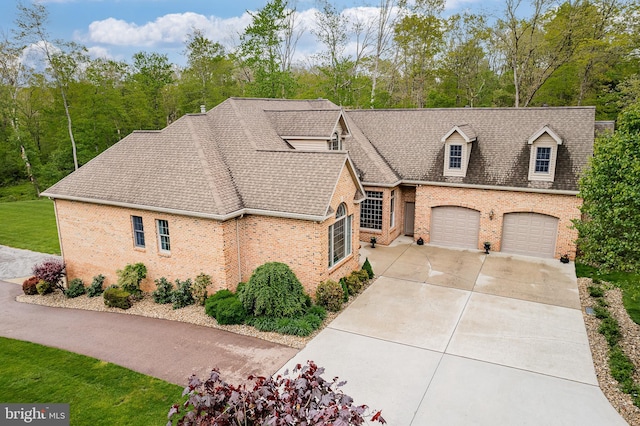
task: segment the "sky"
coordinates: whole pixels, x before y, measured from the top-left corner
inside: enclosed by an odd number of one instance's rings
[[[184,65],[185,40],[194,28],[202,30],[206,36],[230,49],[238,44],[239,36],[251,21],[251,17],[246,11],[256,11],[266,4],[268,0],[40,0],[49,12],[48,30],[51,38],[77,42],[87,47],[91,56],[130,61],[134,53],[143,51],[167,54],[172,62]],[[297,0],[300,25],[306,28],[298,44],[296,59],[302,63],[320,50],[310,29],[314,26],[315,0]],[[503,0],[447,0],[445,15],[469,10],[478,11],[490,5],[500,5]],[[10,35],[17,15],[16,0],[0,0],[0,35]],[[332,0],[335,5],[351,16],[375,16],[375,7],[365,7],[366,0]],[[378,4],[379,0],[368,0],[370,4]],[[32,0],[21,0],[27,4]]]

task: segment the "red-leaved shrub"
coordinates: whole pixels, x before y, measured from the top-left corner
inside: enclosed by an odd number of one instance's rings
[[[38,294],[38,292],[36,287],[39,281],[39,278],[32,276],[24,281],[22,285],[22,288],[25,295],[33,295]]]
[[[53,287],[63,290],[62,279],[65,274],[65,264],[60,260],[53,258],[49,258],[38,264],[33,267],[33,275],[39,279],[37,280],[42,280],[48,283]]]
[[[172,425],[175,419],[178,425],[217,425],[221,426],[260,425],[296,425],[300,426],[323,425],[343,426],[363,424],[366,416],[367,405],[354,406],[352,398],[339,389],[347,382],[339,382],[337,377],[330,381],[324,380],[321,376],[324,370],[311,361],[305,366],[297,365],[293,372],[296,377],[291,378],[280,375],[274,378],[248,376],[254,383],[253,389],[248,390],[245,385],[235,386],[226,383],[220,379],[219,370],[214,369],[207,380],[203,382],[194,375],[182,395],[188,395],[188,399],[181,405],[176,404],[170,409],[168,425]],[[371,416],[370,420],[386,424],[379,411]]]

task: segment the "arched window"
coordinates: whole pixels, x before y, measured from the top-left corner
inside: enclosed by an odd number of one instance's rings
[[[352,221],[353,215],[347,216],[347,210],[345,204],[343,203],[338,206],[338,208],[336,212],[335,221],[328,229],[328,241],[329,267],[333,266],[352,253]]]

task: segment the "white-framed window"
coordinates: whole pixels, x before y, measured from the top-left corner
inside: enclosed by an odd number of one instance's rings
[[[463,152],[462,149],[462,145],[453,144],[449,146],[449,169],[462,169],[462,156]]]
[[[340,135],[336,132],[335,132],[332,137],[332,138],[329,142],[329,150],[340,150],[342,149],[342,145]]]
[[[393,228],[395,225],[395,196],[396,198],[395,192],[397,191],[393,190],[391,191],[390,204],[390,228]]]
[[[360,228],[380,230],[382,229],[382,216],[383,192],[379,191],[366,191],[366,199],[361,204]]]
[[[341,203],[336,212],[335,221],[328,229],[328,262],[330,268],[352,253],[352,225],[353,215],[347,216],[347,210],[345,204]]]
[[[170,252],[171,248],[170,244],[169,227],[167,220],[162,220],[158,219],[156,221],[158,237],[158,242],[160,251],[166,253]]]
[[[145,248],[145,240],[143,220],[141,216],[131,216],[132,222],[133,233],[134,243],[135,247]]]
[[[536,147],[535,173],[543,173],[548,174],[550,170],[551,154],[551,147]]]

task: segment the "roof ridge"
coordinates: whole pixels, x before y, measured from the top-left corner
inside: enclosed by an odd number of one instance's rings
[[[238,107],[235,102],[237,98],[231,98],[230,103],[233,110],[238,120],[240,126],[243,132],[247,137],[248,141],[251,143],[252,147],[256,150],[258,149],[253,133],[249,130],[249,126],[247,126],[243,115],[240,111]]]

